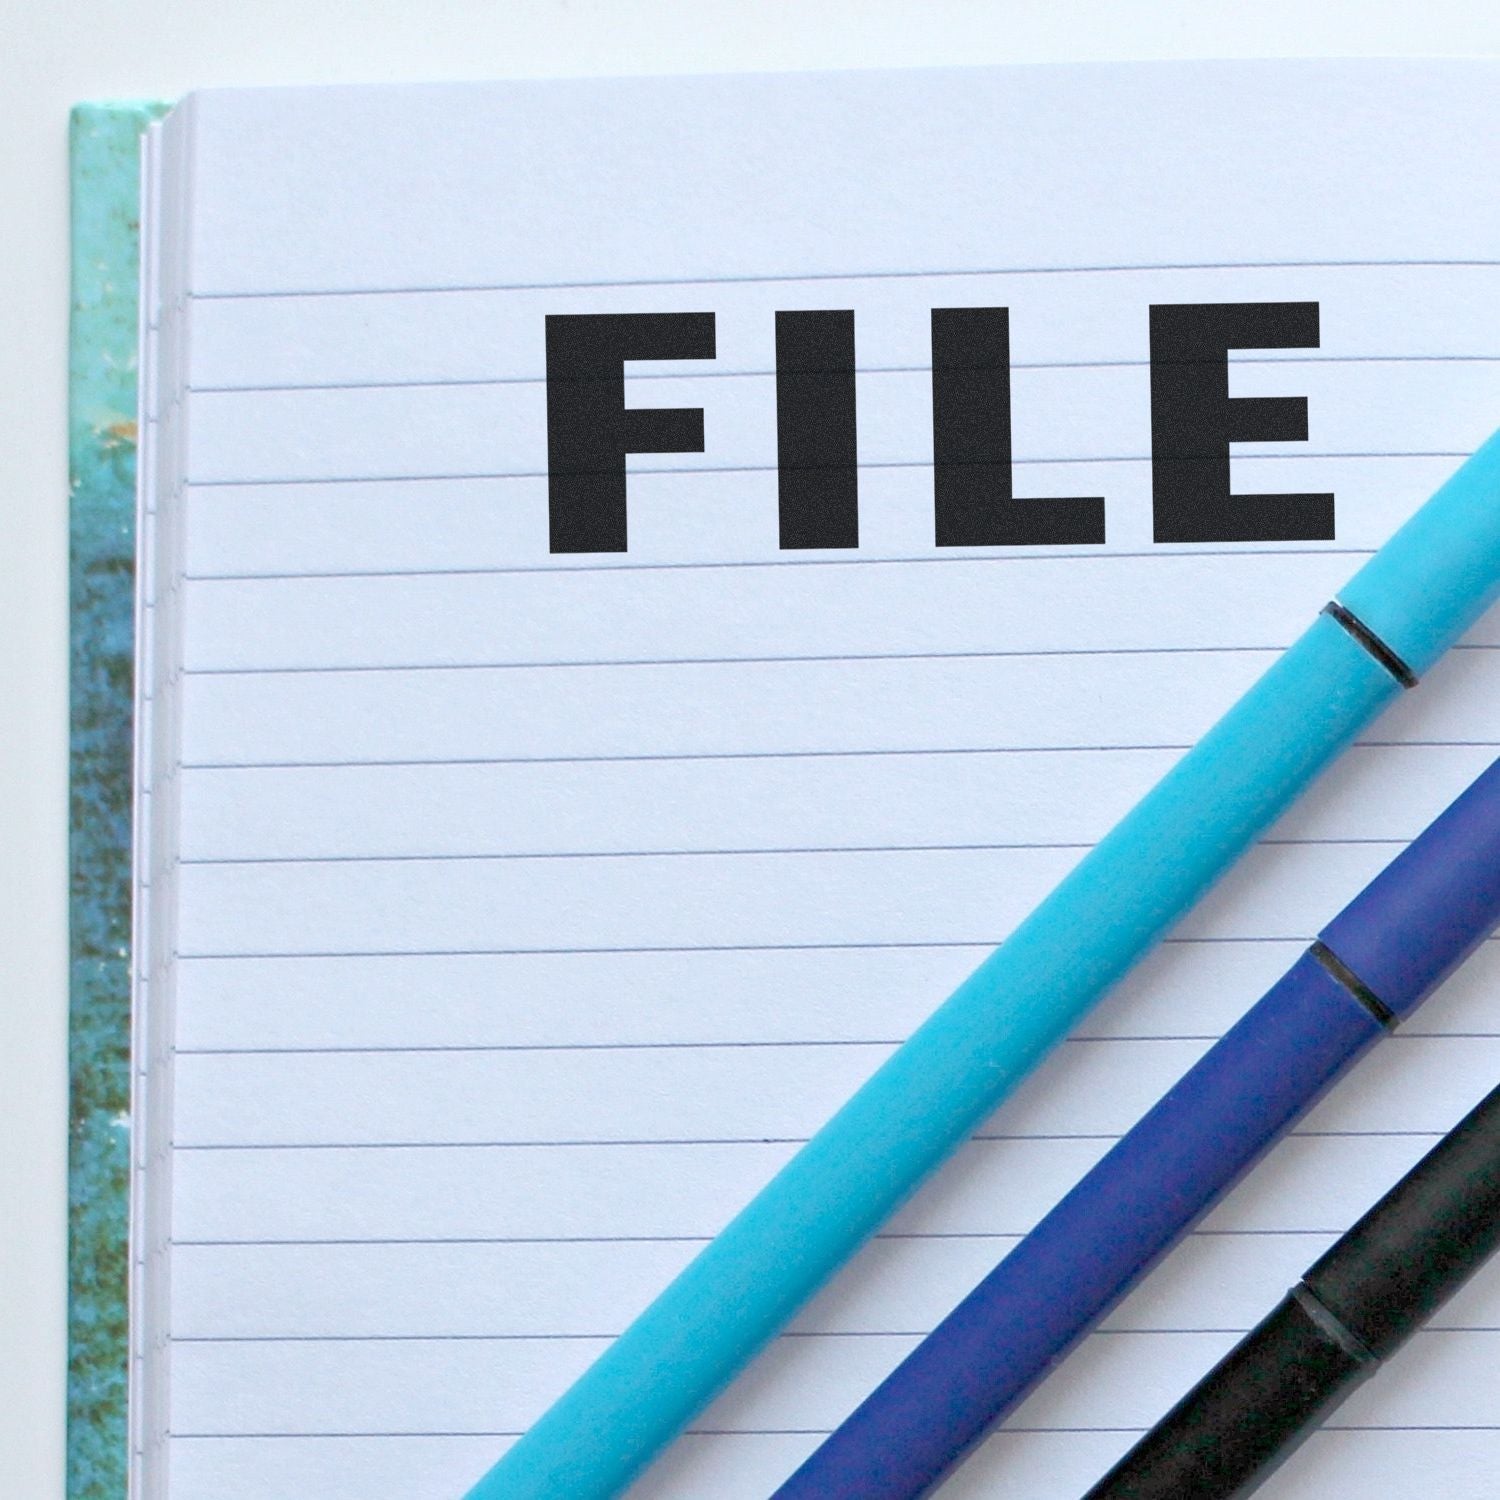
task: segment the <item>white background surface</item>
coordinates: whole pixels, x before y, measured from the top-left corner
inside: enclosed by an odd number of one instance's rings
[[[195,85],[1168,57],[1500,54],[1500,10],[1487,0],[1374,3],[1370,0],[1264,0],[1258,7],[1159,0],[899,0],[706,3],[702,0],[320,0],[266,0],[254,5],[216,0],[0,0],[0,66],[7,117],[0,184],[0,250],[7,301],[0,352],[7,416],[0,456],[0,1048],[0,1496],[45,1500],[61,1495],[65,1304],[66,1072],[66,122],[68,105],[82,98],[174,96]]]

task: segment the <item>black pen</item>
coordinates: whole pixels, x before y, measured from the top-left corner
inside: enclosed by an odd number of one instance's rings
[[[1500,1244],[1500,1088],[1496,1088],[1312,1266],[1289,1295],[1216,1366],[1086,1494],[1084,1500],[1225,1500],[1251,1494],[1306,1436],[1458,1290]]]

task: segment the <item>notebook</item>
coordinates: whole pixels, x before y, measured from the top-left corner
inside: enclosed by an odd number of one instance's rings
[[[1492,65],[1435,63],[1145,65],[198,92],[146,132],[142,189],[134,882],[130,1493],[142,1500],[457,1497],[1293,638],[1355,568],[1493,427],[1500,408],[1500,238]],[[633,1489],[636,1500],[766,1495],[1306,944],[1318,927],[1495,756],[1500,627],[1491,619],[1377,725]],[[1500,1072],[1492,945],[1399,1037],[1355,1072],[952,1480],[944,1495],[1029,1500],[1084,1490]],[[1289,1500],[1372,1486],[1479,1497],[1500,1477],[1500,1277],[1482,1277],[1266,1489]]]

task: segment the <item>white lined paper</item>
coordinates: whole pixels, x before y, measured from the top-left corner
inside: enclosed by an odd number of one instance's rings
[[[1145,74],[1061,70],[1044,97],[1034,75],[762,80],[199,96],[185,464],[174,1128],[171,1494],[455,1496],[1263,668],[1500,410],[1500,335],[1479,215],[1439,237],[1417,211],[1458,191],[1463,162],[1438,171],[1423,136],[1345,130],[1361,70],[1322,69],[1326,100],[1300,94],[1296,68],[1179,72],[1180,100],[1233,91],[1264,134],[1210,124],[1219,151],[1281,180],[1205,217],[1203,155],[1153,147],[1136,183],[1154,210],[1140,215],[1112,161],[1160,138]],[[1482,702],[1499,667],[1490,621],[1357,748],[1017,1096],[634,1491],[642,1500],[763,1494],[1282,968],[1321,923],[1494,756]],[[1086,1485],[1321,1248],[1493,1082],[1495,947],[1327,1102],[977,1459],[952,1491],[1032,1498]],[[1236,449],[1236,490],[1334,491],[1340,530],[1331,544],[1160,548],[1151,539],[1146,306],[1155,300],[1319,300],[1321,347],[1231,356],[1232,393],[1308,396],[1310,442]],[[541,318],[547,311],[715,310],[719,359],[630,370],[627,402],[704,406],[706,453],[630,459],[630,553],[579,559],[546,552]],[[1107,496],[1105,548],[946,555],[932,546],[928,309],[1011,305],[1018,493]],[[857,554],[777,552],[771,314],[790,306],[856,308],[862,531]],[[1409,1366],[1314,1445],[1317,1463],[1425,1465],[1424,1479],[1500,1468],[1481,1369],[1500,1344],[1500,1294],[1479,1289],[1409,1352]],[[912,96],[946,175],[886,161],[912,197],[871,214],[866,182],[826,179],[827,154],[884,86]],[[1064,182],[1079,210],[1011,226],[963,191],[981,175],[1003,196]],[[1456,127],[1483,93],[1441,67],[1380,75]],[[389,186],[416,166],[430,225],[463,219],[465,239],[409,236]],[[587,206],[629,183],[685,232],[665,237]],[[751,119],[765,213],[743,223],[730,192]],[[995,158],[967,130],[1012,142],[1022,104],[1057,123],[1042,143]],[[1411,213],[1399,214],[1355,162],[1378,140]],[[589,175],[613,119],[637,176]],[[1105,231],[1121,269],[974,273],[974,265],[1099,267]],[[573,164],[579,192],[534,196],[551,159]],[[1099,136],[1099,79],[1131,108]],[[503,117],[526,134],[524,160],[481,125]],[[524,231],[475,199],[502,181]],[[1290,1469],[1275,1482],[1287,1500],[1325,1490]],[[444,173],[421,153],[442,121]],[[688,103],[718,125],[681,132]]]

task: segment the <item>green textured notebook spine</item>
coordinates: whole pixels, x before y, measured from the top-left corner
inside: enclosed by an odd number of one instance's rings
[[[72,114],[70,140],[72,256],[69,367],[70,569],[70,980],[69,1279],[67,1494],[70,1500],[125,1500],[127,1485],[129,1107],[130,1077],[132,741],[140,135],[168,106],[130,103],[79,106]]]

